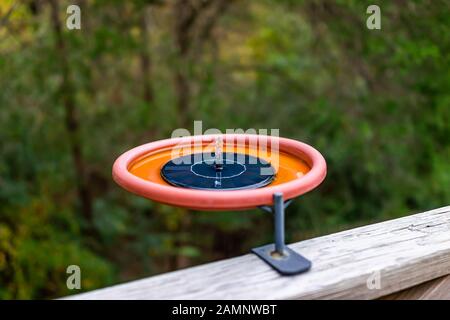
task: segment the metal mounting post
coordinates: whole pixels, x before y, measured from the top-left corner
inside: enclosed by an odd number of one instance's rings
[[[275,243],[252,249],[253,254],[254,253],[282,275],[292,275],[301,273],[309,270],[311,266],[311,262],[285,245],[285,219],[284,209],[290,204],[292,200],[284,202],[282,193],[275,193],[273,196],[273,207],[265,206],[260,207],[261,209],[274,215],[274,225]]]

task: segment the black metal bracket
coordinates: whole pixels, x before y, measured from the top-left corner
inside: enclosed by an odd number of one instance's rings
[[[311,262],[307,259],[286,246],[285,241],[285,215],[284,211],[292,201],[292,199],[284,202],[282,193],[275,193],[273,196],[274,207],[268,206],[261,206],[259,208],[274,215],[274,226],[275,240],[274,244],[271,244],[260,247],[254,248],[250,250],[267,263],[278,272],[283,275],[295,275],[306,271],[311,268]]]

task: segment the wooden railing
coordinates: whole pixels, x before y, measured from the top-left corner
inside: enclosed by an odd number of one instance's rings
[[[344,299],[376,299],[421,284],[426,293],[434,290],[437,297],[450,299],[449,278],[439,278],[450,274],[450,206],[337,233],[291,244],[290,248],[299,252],[313,262],[312,270],[296,276],[281,276],[253,254],[246,255],[164,274],[86,293],[67,297],[69,299]],[[387,297],[401,298],[400,294]],[[434,279],[438,279],[432,282],[424,283]]]

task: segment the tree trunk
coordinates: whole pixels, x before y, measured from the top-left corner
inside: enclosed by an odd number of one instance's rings
[[[152,64],[150,52],[149,48],[150,36],[149,31],[150,33],[150,18],[149,13],[151,9],[148,5],[142,11],[141,18],[142,46],[140,59],[141,63],[142,74],[143,80],[143,94],[144,100],[150,107],[154,102],[154,92],[151,79],[152,77]]]
[[[197,17],[197,15],[189,1],[177,0],[174,5],[175,32],[175,44],[177,52],[177,61],[176,70],[174,74],[174,82],[176,98],[176,106],[178,114],[178,124],[180,127],[187,128],[190,124],[189,114],[190,112],[190,87],[188,77],[189,53],[191,42],[190,34],[192,31],[191,29]]]
[[[90,191],[87,183],[86,166],[82,154],[81,141],[79,129],[79,121],[77,116],[73,85],[70,78],[70,70],[67,58],[67,51],[65,42],[63,37],[62,24],[59,18],[59,7],[58,0],[49,0],[51,11],[51,18],[56,40],[56,50],[58,57],[62,77],[62,81],[59,93],[59,97],[63,105],[65,112],[65,125],[69,139],[69,145],[72,159],[74,164],[77,183],[77,191],[83,214],[88,222],[92,222],[92,200]]]

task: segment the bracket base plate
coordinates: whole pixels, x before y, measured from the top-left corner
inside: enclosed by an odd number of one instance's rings
[[[284,255],[277,256],[276,253],[274,255],[275,249],[275,244],[270,244],[252,249],[250,250],[258,256],[273,268],[281,274],[286,275],[293,275],[301,273],[306,271],[310,269],[312,265],[310,261],[305,258],[291,249],[285,246],[285,251]]]

